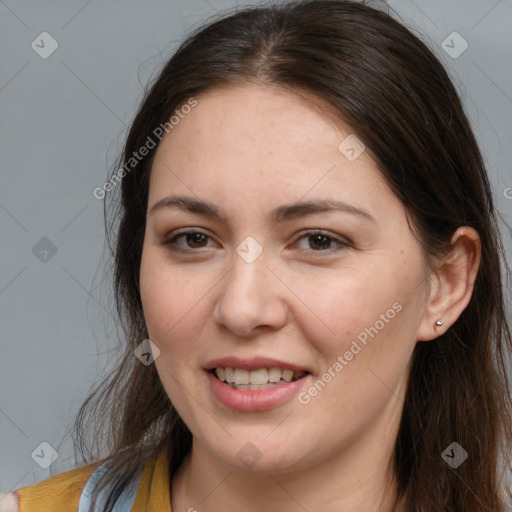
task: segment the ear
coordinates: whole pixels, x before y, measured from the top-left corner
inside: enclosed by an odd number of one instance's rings
[[[431,275],[429,295],[426,301],[424,315],[418,329],[417,336],[417,341],[429,341],[440,336],[453,325],[470,302],[481,258],[481,247],[479,235],[472,227],[464,226],[457,229],[452,237],[450,253],[442,260],[437,268]],[[442,326],[435,325],[438,320],[443,322]]]

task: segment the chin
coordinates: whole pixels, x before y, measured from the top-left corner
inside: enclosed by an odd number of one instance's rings
[[[265,428],[265,434],[257,436],[234,436],[224,443],[208,443],[211,456],[233,469],[257,475],[271,473],[291,473],[315,464],[314,457],[305,453],[298,453],[297,448],[305,449],[304,445],[295,438],[293,447],[284,446],[284,440],[277,438],[271,442],[264,437],[268,436],[269,430]]]

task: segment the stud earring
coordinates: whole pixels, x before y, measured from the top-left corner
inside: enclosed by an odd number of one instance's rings
[[[441,320],[437,320],[435,323],[436,326],[441,326],[443,325],[443,321]]]

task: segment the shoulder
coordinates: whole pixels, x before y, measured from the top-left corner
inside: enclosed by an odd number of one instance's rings
[[[83,489],[89,479],[96,468],[101,465],[101,461],[75,469],[70,470],[50,477],[36,484],[20,488],[11,493],[7,494],[4,499],[0,502],[0,512],[36,512],[42,510],[50,510],[55,509],[61,512],[76,512]]]
[[[97,484],[110,469],[110,459],[105,459],[99,462],[53,476],[36,484],[20,488],[11,493],[0,495],[0,512],[38,512],[45,511],[74,512],[88,510],[92,493]],[[170,510],[170,479],[168,451],[164,451],[152,455],[145,465],[143,472],[125,487],[115,503],[122,505],[120,510],[134,510],[138,511],[159,510]],[[101,510],[103,497],[99,496],[100,507],[95,510]]]

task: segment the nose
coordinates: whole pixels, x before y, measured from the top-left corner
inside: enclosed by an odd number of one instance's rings
[[[262,255],[253,262],[249,264],[235,252],[233,266],[219,285],[221,286],[214,309],[213,315],[217,323],[225,327],[238,336],[245,337],[253,336],[263,329],[279,329],[286,324],[288,311],[285,301],[286,288],[276,277],[274,272],[268,267],[267,259]]]

